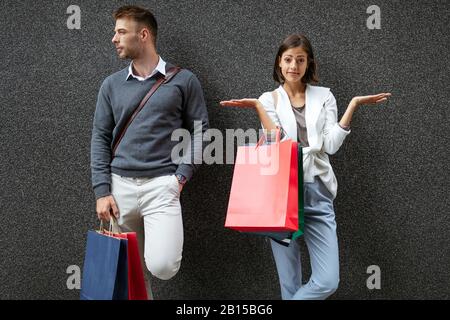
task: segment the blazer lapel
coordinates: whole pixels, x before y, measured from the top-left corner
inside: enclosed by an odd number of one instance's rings
[[[277,109],[278,107],[277,113],[279,116],[280,123],[290,139],[297,141],[297,127],[294,113],[293,113],[288,95],[281,84],[278,89],[279,95],[278,94],[279,99]]]
[[[307,128],[308,140],[310,147],[314,146],[319,142],[317,141],[318,137],[317,126],[316,126],[318,119],[323,107],[323,96],[322,92],[319,88],[312,86],[308,84],[305,95],[306,95],[305,100],[306,107],[305,114],[305,120]]]
[[[311,147],[317,143],[318,134],[316,123],[323,107],[323,100],[324,98],[323,89],[319,87],[315,87],[307,84],[305,94],[305,120],[307,128],[308,140]],[[297,141],[297,126],[294,113],[293,113],[288,95],[281,85],[277,90],[279,99],[277,108],[277,112],[281,124],[287,134],[292,140]]]
[[[306,114],[305,116],[308,130],[313,127],[315,127],[314,125],[323,107],[322,102],[323,97],[321,95],[319,90],[316,90],[316,88],[308,84],[306,89],[305,96]]]

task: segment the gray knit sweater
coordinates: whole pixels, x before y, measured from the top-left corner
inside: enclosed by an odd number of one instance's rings
[[[127,78],[128,67],[106,78],[100,88],[94,118],[91,145],[91,162],[92,184],[97,199],[105,196],[110,195],[111,172],[125,177],[156,177],[169,174],[180,173],[189,180],[198,166],[192,161],[194,154],[190,157],[190,161],[185,159],[180,163],[173,163],[171,156],[172,148],[180,142],[171,140],[172,132],[178,128],[186,128],[192,135],[194,130],[194,121],[201,121],[201,131],[205,132],[208,127],[208,116],[202,89],[200,83],[193,73],[185,69],[181,70],[171,81],[161,86],[149,100],[128,128],[116,151],[115,158],[112,157],[112,145],[120,131],[134,110],[156,81],[159,73],[142,82],[132,77]],[[166,64],[166,71],[174,65]]]

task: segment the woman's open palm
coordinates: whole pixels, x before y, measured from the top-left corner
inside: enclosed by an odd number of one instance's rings
[[[220,102],[221,107],[222,106],[238,107],[249,108],[256,108],[259,101],[256,99],[249,99],[245,98],[247,99],[235,99],[223,101]]]
[[[353,98],[352,101],[353,102],[358,106],[364,105],[377,104],[386,101],[391,95],[391,93],[380,93],[375,95],[359,96]]]

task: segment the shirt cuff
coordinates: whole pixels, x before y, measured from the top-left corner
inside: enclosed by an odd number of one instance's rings
[[[96,200],[103,197],[108,196],[111,194],[110,189],[110,184],[100,184],[94,188],[94,191]]]
[[[344,130],[346,131],[350,131],[350,126],[343,126],[339,124],[341,123],[338,123],[339,127]]]
[[[180,174],[186,178],[186,182],[187,182],[192,178],[193,174],[193,169],[191,165],[185,164],[180,164],[177,169],[175,173],[176,174]]]

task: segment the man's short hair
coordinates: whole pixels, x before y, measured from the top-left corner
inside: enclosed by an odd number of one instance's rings
[[[158,30],[157,22],[153,14],[148,10],[144,8],[139,6],[127,5],[128,6],[123,6],[117,9],[113,14],[114,19],[116,20],[120,18],[129,18],[144,26],[149,28],[149,30],[153,36],[156,45],[157,33],[157,28]]]

